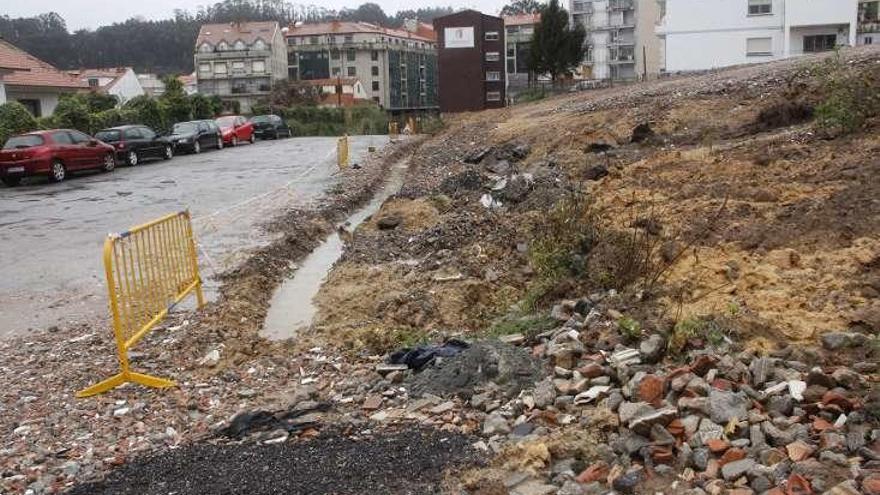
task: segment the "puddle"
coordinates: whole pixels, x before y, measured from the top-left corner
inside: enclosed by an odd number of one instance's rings
[[[271,340],[284,340],[294,337],[298,330],[309,327],[313,320],[317,311],[313,301],[333,265],[343,254],[344,244],[338,233],[334,232],[304,259],[301,265],[295,272],[292,278],[285,280],[275,292],[270,302],[270,306],[260,335]],[[393,166],[383,187],[368,204],[350,216],[339,226],[344,226],[348,231],[352,231],[368,217],[376,212],[387,198],[399,191],[402,185],[407,165],[407,161],[401,161]]]

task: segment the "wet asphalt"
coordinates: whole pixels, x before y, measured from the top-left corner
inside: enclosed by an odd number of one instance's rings
[[[0,185],[0,337],[58,325],[104,322],[108,319],[106,289],[101,258],[102,245],[108,233],[121,231],[175,211],[189,209],[194,219],[194,230],[200,246],[200,263],[211,296],[211,277],[245,258],[247,249],[272,240],[259,226],[287,208],[306,206],[336,183],[336,138],[292,138],[188,155],[175,156],[171,161],[146,161],[135,167],[121,167],[110,174],[83,172],[59,184],[49,184],[43,179],[32,179],[13,189]],[[352,161],[362,160],[369,146],[382,147],[388,140],[383,136],[359,136],[351,138]]]

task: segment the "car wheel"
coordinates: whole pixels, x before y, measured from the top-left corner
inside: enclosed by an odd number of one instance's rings
[[[201,146],[199,141],[195,141],[193,145],[193,153],[197,154],[201,153]]]
[[[139,163],[139,157],[136,151],[132,150],[127,155],[127,160],[126,158],[127,163],[131,166],[137,166]]]
[[[217,142],[217,148],[218,150],[223,149],[223,142],[222,138],[218,137]]]
[[[237,147],[239,143],[238,141],[238,137],[237,136],[233,136],[231,143],[232,148],[233,147]]]
[[[14,187],[18,185],[21,181],[21,177],[5,177],[1,179],[3,180],[2,181],[6,186],[10,187]]]
[[[256,135],[253,133],[252,133],[249,139],[250,144],[254,144],[256,141]]]
[[[66,168],[62,162],[58,160],[53,161],[50,169],[49,180],[51,182],[59,182],[63,181],[66,177]]]
[[[116,161],[112,153],[109,153],[104,156],[102,170],[105,172],[111,172],[115,169]]]
[[[163,156],[164,160],[169,160],[173,157],[174,153],[173,149],[171,145],[166,145],[165,147],[164,154]]]

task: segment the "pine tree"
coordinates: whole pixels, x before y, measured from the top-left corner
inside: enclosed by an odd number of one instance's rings
[[[549,74],[555,83],[560,76],[568,74],[582,61],[585,51],[584,42],[586,35],[584,28],[579,24],[573,27],[569,23],[569,17],[567,11],[560,6],[558,0],[551,0],[541,11],[541,19],[535,30],[532,40],[529,63],[530,70],[536,74]]]

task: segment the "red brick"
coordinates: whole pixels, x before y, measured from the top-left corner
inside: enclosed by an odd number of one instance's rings
[[[724,454],[719,460],[719,465],[723,466],[728,463],[743,459],[748,455],[745,450],[737,448],[732,448],[727,450]]]
[[[638,389],[638,396],[641,401],[651,404],[658,408],[665,394],[666,382],[664,379],[656,375],[648,374],[639,382]]]
[[[708,439],[705,443],[712,453],[718,454],[726,451],[729,447],[729,443],[722,439]]]
[[[603,480],[607,477],[610,471],[609,466],[604,462],[600,461],[593,464],[578,475],[576,481],[580,483],[588,483]]]

